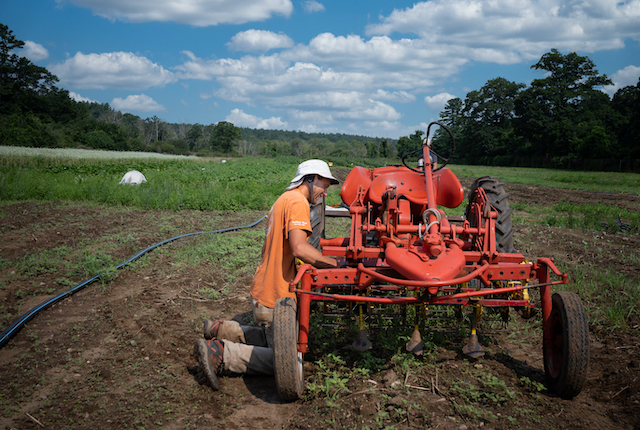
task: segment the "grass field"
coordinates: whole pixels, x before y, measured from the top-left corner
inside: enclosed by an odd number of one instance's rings
[[[54,201],[81,201],[150,209],[239,210],[259,210],[270,207],[294,175],[299,160],[291,157],[272,158],[200,159],[202,158],[142,153],[134,153],[63,149],[0,147],[0,199],[7,201],[33,200]],[[497,176],[506,182],[566,189],[572,189],[602,192],[640,194],[640,175],[627,173],[570,172],[538,169],[497,168],[478,166],[461,166],[451,165],[451,169],[460,177]],[[118,184],[123,175],[129,170],[138,170],[144,174],[148,182],[139,186],[122,186]],[[394,160],[356,160],[356,164],[367,166],[374,165],[392,164]],[[339,189],[335,187],[330,190],[327,204],[340,204]],[[350,168],[352,164],[342,159],[333,162],[337,169]]]

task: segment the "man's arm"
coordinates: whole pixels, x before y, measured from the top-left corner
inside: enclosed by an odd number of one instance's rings
[[[304,262],[312,265],[317,268],[328,268],[337,267],[337,263],[335,259],[325,256],[319,251],[307,242],[307,233],[305,230],[297,229],[289,230],[289,244],[294,257],[298,258]]]

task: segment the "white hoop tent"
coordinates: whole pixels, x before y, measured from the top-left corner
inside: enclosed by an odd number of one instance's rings
[[[147,182],[147,181],[144,175],[140,172],[136,170],[132,170],[132,171],[127,172],[119,183],[120,184],[136,185]]]

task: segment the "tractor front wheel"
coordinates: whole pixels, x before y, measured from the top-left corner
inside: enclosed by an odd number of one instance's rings
[[[274,312],[273,324],[274,372],[278,393],[283,400],[296,400],[302,395],[304,388],[303,358],[297,347],[298,339],[297,306],[295,299],[287,297],[278,299],[275,305]]]
[[[581,300],[577,294],[569,292],[559,292],[552,295],[552,307],[548,327],[549,333],[544,333],[544,365],[548,388],[562,398],[571,399],[579,394],[586,379],[589,360],[589,334],[587,317]]]

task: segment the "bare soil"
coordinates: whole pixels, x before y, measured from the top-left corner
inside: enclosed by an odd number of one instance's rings
[[[611,330],[601,324],[590,324],[591,354],[586,387],[574,400],[563,400],[536,388],[544,379],[540,324],[537,318],[513,321],[516,330],[480,339],[488,353],[476,361],[459,353],[466,340],[451,336],[437,342],[427,364],[414,372],[411,367],[388,362],[369,375],[344,375],[344,389],[328,390],[328,396],[310,395],[293,403],[279,400],[273,377],[224,375],[218,392],[198,383],[193,373],[192,344],[201,332],[202,320],[207,317],[226,319],[241,317],[248,309],[248,276],[232,280],[221,276],[219,261],[186,269],[172,257],[200,240],[211,240],[200,236],[182,239],[152,252],[130,267],[119,271],[104,283],[95,283],[38,315],[0,351],[0,428],[9,429],[144,429],[223,428],[227,429],[408,428],[468,429],[479,428],[640,429],[640,360],[639,323],[635,312],[626,328]],[[21,314],[68,287],[60,280],[63,276],[56,267],[44,267],[34,272],[25,271],[26,257],[37,252],[65,248],[72,255],[108,247],[120,263],[148,246],[177,235],[202,230],[244,225],[261,217],[262,212],[212,213],[188,211],[168,213],[57,202],[25,202],[0,205],[0,328],[4,329]],[[548,228],[529,218],[516,226],[516,248],[528,258],[553,257],[575,267],[607,268],[640,283],[640,267],[623,262],[618,255],[640,247],[639,235]],[[562,200],[578,204],[603,203],[640,211],[640,196],[569,191],[511,184],[505,185],[511,200],[550,206]],[[308,383],[327,371],[317,363],[327,351],[316,339],[305,364]],[[207,299],[196,293],[201,286],[217,286],[226,291],[216,299]],[[625,297],[609,297],[603,289],[601,303],[585,303],[586,308],[612,302]],[[372,357],[389,358],[373,337]],[[117,239],[126,233],[135,236],[135,244],[120,245]],[[490,394],[471,401],[474,392]],[[467,188],[472,179],[461,180]]]

